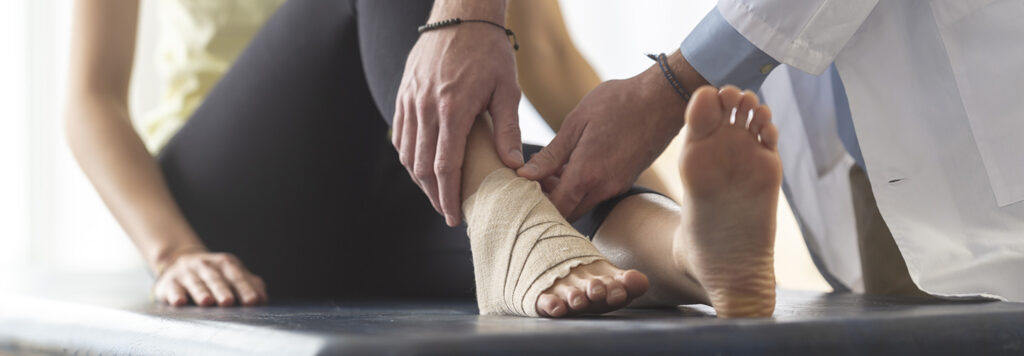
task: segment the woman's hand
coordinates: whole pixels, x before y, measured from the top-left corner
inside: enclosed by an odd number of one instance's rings
[[[215,305],[222,307],[232,306],[236,301],[245,306],[254,306],[268,301],[265,284],[261,278],[248,271],[236,256],[226,253],[212,253],[203,251],[178,255],[158,276],[153,289],[156,300],[175,306],[184,305],[190,298],[196,305],[203,306]]]

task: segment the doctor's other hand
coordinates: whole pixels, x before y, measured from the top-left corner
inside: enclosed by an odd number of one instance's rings
[[[269,302],[266,287],[262,279],[248,271],[236,256],[226,253],[212,253],[204,251],[182,254],[173,259],[157,278],[153,290],[155,300],[174,306],[182,306],[190,300],[200,306],[213,306],[228,307],[237,303],[244,306],[252,306]]]
[[[572,221],[589,211],[598,203],[628,190],[643,170],[649,166],[667,146],[683,125],[686,106],[656,66],[630,79],[605,81],[587,94],[567,117],[551,143],[530,159],[517,173],[524,178],[541,181],[553,203],[566,218]]]
[[[496,150],[504,164],[514,169],[522,166],[521,140],[518,122],[518,106],[521,94],[517,81],[515,59],[512,46],[504,31],[490,24],[468,22],[440,28],[422,33],[408,57],[397,97],[392,134],[392,142],[399,154],[400,161],[430,200],[435,210],[443,214],[449,227],[461,223],[461,173],[468,134],[478,115],[488,111],[493,118]],[[465,19],[483,19],[503,25],[505,5],[498,1],[449,1],[436,1],[430,20],[434,22],[457,17]]]

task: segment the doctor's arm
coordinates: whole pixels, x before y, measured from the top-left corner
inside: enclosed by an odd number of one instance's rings
[[[569,115],[553,141],[517,172],[523,177],[540,180],[556,174],[565,166],[557,185],[550,193],[551,199],[563,214],[572,219],[588,211],[596,204],[628,189],[642,170],[648,167],[665,148],[683,125],[686,103],[674,91],[657,65],[629,79],[606,81],[589,93]],[[669,68],[687,91],[692,93],[702,85],[720,86],[730,84],[746,89],[757,89],[767,75],[778,63],[748,41],[726,22],[717,9],[713,9],[680,46],[680,50],[668,56]]]
[[[159,274],[153,290],[158,300],[174,305],[184,304],[190,299],[201,305],[257,304],[267,299],[262,280],[250,273],[233,255],[209,253],[176,205],[156,163],[133,128],[128,108],[128,92],[134,54],[139,1],[79,0],[74,5],[71,56],[67,110],[65,115],[67,140],[77,161],[111,212],[139,250],[151,269]]]

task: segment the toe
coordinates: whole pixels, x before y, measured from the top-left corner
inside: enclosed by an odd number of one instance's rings
[[[606,300],[607,296],[607,288],[604,282],[599,279],[594,278],[589,281],[586,288],[588,297],[592,301],[602,301]]]
[[[719,92],[719,96],[722,109],[728,118],[729,117],[738,106],[743,96],[741,91],[737,87],[729,85],[722,88]]]
[[[756,135],[760,135],[764,125],[771,121],[771,114],[770,109],[766,106],[757,106],[754,110],[748,129],[752,134]]]
[[[549,310],[548,309],[548,314],[552,317],[563,317],[568,315],[569,309],[564,301],[558,298],[557,297]]]
[[[778,137],[779,135],[777,127],[773,123],[767,122],[761,130],[760,137],[761,135],[761,141],[764,146],[773,151],[777,149]]]
[[[609,306],[616,307],[620,306],[625,305],[629,297],[629,295],[624,285],[618,281],[612,280],[605,282],[608,290],[606,301]]]
[[[744,90],[742,93],[741,98],[737,107],[735,122],[735,125],[746,128],[751,116],[751,110],[752,110],[759,105],[759,100],[756,94],[749,90]]]
[[[554,313],[555,310],[558,309],[562,302],[559,297],[552,293],[544,293],[538,298],[537,305],[537,311],[541,316],[550,317],[557,317]],[[564,316],[564,304],[561,311]]]
[[[703,86],[695,91],[688,104],[685,122],[687,126],[688,135],[693,138],[699,139],[709,135],[722,124],[724,113],[719,98],[718,92],[712,86]]]
[[[578,288],[574,286],[560,286],[557,292],[573,311],[581,311],[587,308],[589,304],[586,294]]]
[[[644,294],[649,289],[649,280],[644,274],[636,270],[628,270],[621,274],[617,279],[622,285],[624,285],[628,293],[630,301]]]

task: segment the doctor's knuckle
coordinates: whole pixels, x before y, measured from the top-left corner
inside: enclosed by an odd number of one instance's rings
[[[417,178],[421,180],[427,180],[433,177],[434,173],[430,168],[430,166],[425,164],[420,164],[422,163],[418,162],[413,166],[413,175]]]
[[[582,172],[579,180],[578,187],[579,187],[578,191],[589,191],[596,187],[600,184],[601,179],[597,175],[592,172]]]
[[[442,177],[449,177],[454,175],[455,171],[460,168],[456,163],[450,160],[440,159],[434,162],[434,168],[438,175]]]
[[[450,95],[442,95],[439,99],[436,106],[436,111],[440,117],[441,121],[452,117],[457,113],[459,104],[457,99]]]

